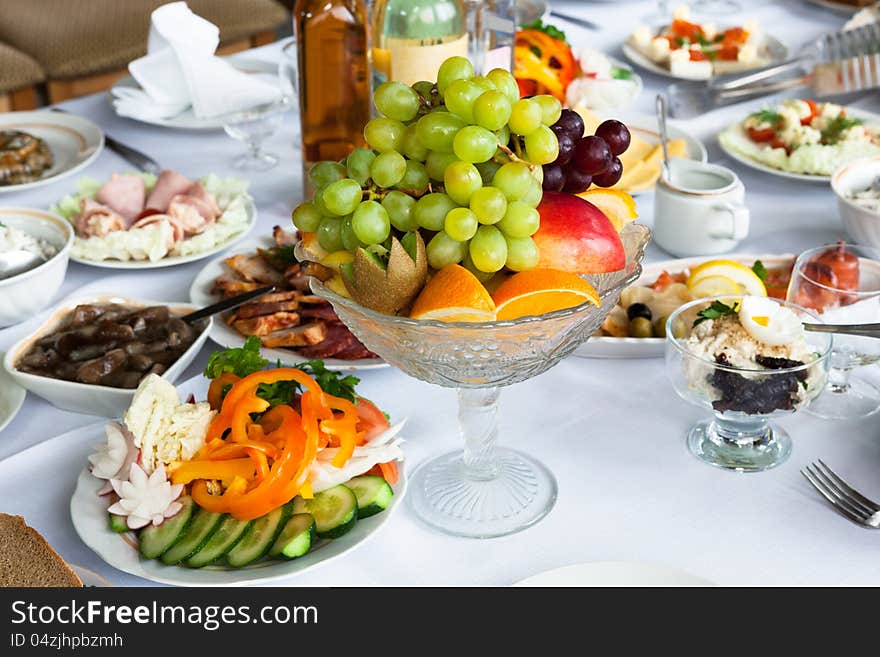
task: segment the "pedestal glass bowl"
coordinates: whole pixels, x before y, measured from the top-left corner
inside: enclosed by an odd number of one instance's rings
[[[541,463],[521,452],[497,446],[498,426],[498,399],[501,388],[532,378],[552,367],[590,337],[616,303],[621,290],[636,279],[641,271],[640,263],[651,232],[645,226],[630,224],[620,233],[627,255],[625,268],[617,272],[586,276],[601,295],[601,307],[586,304],[552,313],[503,322],[455,323],[419,320],[379,314],[333,292],[314,279],[311,291],[329,300],[341,321],[373,352],[411,376],[430,383],[459,389],[459,425],[465,448],[438,456],[421,465],[411,477],[408,498],[421,519],[445,533],[469,537],[492,537],[512,533],[533,525],[550,511],[556,498],[555,478]]]
[[[713,417],[697,423],[687,432],[688,449],[701,460],[718,467],[745,472],[762,471],[776,466],[788,459],[792,446],[790,435],[770,419],[787,415],[807,406],[821,393],[827,382],[831,337],[825,333],[806,333],[806,341],[816,358],[799,366],[776,369],[748,369],[720,364],[709,358],[692,352],[688,344],[697,312],[709,306],[712,300],[701,299],[682,306],[669,316],[667,325],[666,366],[670,381],[681,398],[712,413]],[[818,318],[806,309],[791,303],[779,302],[808,322],[819,322]],[[718,297],[727,306],[740,301],[739,296]]]

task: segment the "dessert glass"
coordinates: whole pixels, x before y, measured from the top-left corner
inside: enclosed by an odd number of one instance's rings
[[[838,244],[819,247],[802,253],[795,262],[787,294],[788,300],[811,309],[819,315],[825,324],[861,324],[880,323],[880,250],[870,247],[851,244]],[[853,370],[880,361],[880,339],[836,334],[830,360],[830,371],[827,393],[810,407],[809,413],[825,419],[844,419],[864,417],[880,410],[880,389],[865,379],[851,377]],[[816,258],[834,249],[844,249],[846,254],[854,256],[858,259],[858,290],[845,290],[822,282],[822,270],[816,267]]]
[[[651,233],[645,226],[630,224],[620,233],[626,252],[626,267],[620,271],[584,277],[597,289],[602,301],[600,308],[589,303],[539,316],[530,316],[510,321],[451,323],[379,314],[333,292],[313,278],[312,292],[329,300],[341,321],[373,352],[416,379],[459,390],[459,426],[465,448],[441,455],[421,464],[410,478],[408,498],[417,515],[426,523],[446,533],[468,537],[483,538],[509,534],[531,526],[547,514],[555,502],[557,487],[553,475],[538,461],[517,450],[497,446],[498,428],[498,401],[501,388],[529,379],[551,368],[592,335],[616,303],[621,290],[640,276],[642,257]],[[300,260],[309,256],[301,247]]]
[[[827,381],[828,361],[832,342],[830,334],[805,332],[807,344],[815,354],[815,359],[800,366],[775,369],[750,369],[720,364],[714,360],[694,353],[687,345],[698,312],[709,306],[714,299],[700,299],[684,305],[671,314],[667,323],[666,366],[670,381],[681,398],[713,413],[713,418],[698,422],[687,433],[687,446],[695,456],[714,466],[744,472],[756,472],[774,467],[785,461],[791,453],[792,444],[788,433],[770,420],[790,414],[810,404],[823,390]],[[806,309],[788,302],[779,302],[807,322],[819,322],[818,318]],[[723,296],[716,299],[730,306],[740,300],[739,296]]]

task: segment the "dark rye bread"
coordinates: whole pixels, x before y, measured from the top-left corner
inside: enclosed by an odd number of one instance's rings
[[[81,587],[82,583],[79,578],[36,530],[28,526],[22,517],[0,513],[0,587]]]

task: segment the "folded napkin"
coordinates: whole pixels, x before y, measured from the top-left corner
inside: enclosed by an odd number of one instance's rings
[[[219,30],[215,25],[193,13],[185,2],[174,2],[160,6],[153,12],[148,40],[148,54],[129,63],[129,71],[142,89],[118,87],[113,90],[115,108],[120,114],[137,118],[171,118],[191,106],[195,118],[206,119],[213,118],[281,100],[281,91],[277,86],[237,70],[227,62],[213,55],[219,43]]]

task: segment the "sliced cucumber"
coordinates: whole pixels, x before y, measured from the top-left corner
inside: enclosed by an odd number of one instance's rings
[[[316,531],[314,518],[308,513],[294,515],[287,522],[269,551],[269,556],[291,559],[302,556],[310,550]]]
[[[170,548],[182,537],[192,518],[195,505],[192,499],[188,496],[178,499],[182,506],[178,513],[167,519],[158,526],[150,525],[139,531],[139,549],[142,556],[149,559],[157,558]]]
[[[219,560],[231,550],[245,534],[251,525],[251,521],[238,520],[231,516],[226,515],[219,527],[205,544],[193,554],[183,561],[184,565],[194,568],[201,568]]]
[[[313,499],[307,500],[297,496],[294,500],[294,513],[310,513],[315,519],[317,535],[322,538],[337,538],[348,532],[356,523],[358,516],[358,501],[352,490],[341,484],[316,494]]]
[[[253,521],[250,528],[241,539],[226,555],[226,562],[232,567],[241,567],[254,562],[263,557],[271,548],[284,525],[283,521],[288,517],[287,506],[277,508],[269,513]]]
[[[345,485],[353,491],[357,499],[359,519],[366,518],[385,510],[389,505],[394,494],[392,488],[383,477],[375,475],[363,475],[350,479]]]
[[[127,525],[127,517],[118,514],[108,513],[110,530],[116,533],[124,533],[130,531]]]
[[[163,553],[160,558],[163,563],[170,565],[179,563],[198,551],[211,537],[220,526],[225,514],[209,511],[203,508],[197,508],[190,523],[175,544]]]

